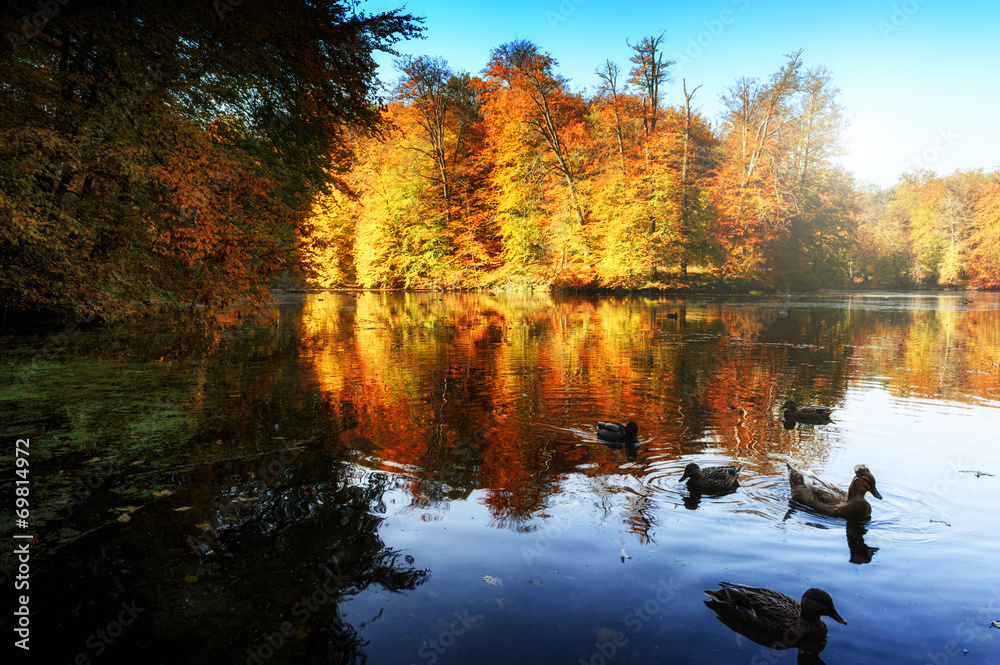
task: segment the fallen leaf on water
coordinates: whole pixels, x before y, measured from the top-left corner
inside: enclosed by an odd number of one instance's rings
[[[142,460],[138,460],[131,463],[130,466],[133,466],[142,464],[145,462]]]
[[[488,575],[482,577],[482,579],[489,584],[494,585],[502,585],[502,580]]]
[[[92,463],[98,461],[102,459],[101,457],[94,457],[92,458],[87,460],[83,463]]]
[[[174,509],[176,513],[177,512],[190,510],[193,506],[183,506],[185,507],[181,507]]]
[[[153,497],[158,497],[165,496],[171,494],[173,490],[164,490],[160,491],[156,491],[152,492]]]
[[[257,500],[260,497],[238,497],[238,500],[241,501],[248,502]]]
[[[131,520],[131,516],[127,513],[122,513],[122,514],[118,516],[117,521],[123,523],[127,522]]]
[[[126,506],[124,507],[116,507],[116,511],[117,510],[125,512],[131,512],[136,510],[140,507],[136,506]]]
[[[200,523],[194,525],[198,528],[204,529],[208,529],[211,528],[211,525],[207,523]]]
[[[189,575],[184,578],[184,582],[190,583],[194,583],[198,582],[198,577],[193,575]]]

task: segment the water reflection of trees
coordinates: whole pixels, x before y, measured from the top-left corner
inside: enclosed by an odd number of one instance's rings
[[[837,406],[843,403],[850,379],[877,377],[893,395],[943,393],[954,399],[975,399],[999,388],[995,367],[1000,318],[986,311],[958,310],[935,303],[933,309],[874,308],[851,301],[801,306],[755,301],[698,307],[663,298],[563,298],[545,295],[510,298],[471,294],[378,294],[351,297],[354,310],[342,310],[341,299],[307,303],[304,320],[307,348],[322,391],[333,402],[350,403],[358,412],[358,425],[375,444],[380,457],[412,468],[411,487],[417,506],[433,519],[435,506],[482,487],[497,524],[514,526],[535,515],[560,488],[560,478],[584,465],[595,474],[617,473],[622,461],[607,449],[581,444],[580,434],[566,434],[566,428],[587,429],[599,418],[635,419],[641,423],[647,457],[666,460],[696,454],[707,447],[757,459],[762,464],[787,454],[810,466],[823,462],[822,430],[807,429],[809,437],[781,428],[776,405],[788,398]],[[789,310],[790,316],[777,317],[776,308]],[[642,474],[642,464],[629,473]]]
[[[100,532],[59,553],[58,569],[47,572],[48,593],[39,600],[45,616],[38,624],[61,637],[47,648],[82,649],[88,633],[103,623],[122,599],[136,598],[146,614],[100,662],[134,662],[141,654],[166,654],[175,662],[246,662],[250,653],[267,662],[363,663],[365,646],[356,619],[344,620],[344,601],[375,584],[393,592],[416,589],[431,574],[381,540],[379,530],[386,515],[385,495],[397,486],[394,476],[330,459],[324,452],[289,449],[280,456],[245,462],[203,465],[173,476],[178,488],[171,497],[135,514],[129,525]],[[121,561],[129,570],[119,571]]]

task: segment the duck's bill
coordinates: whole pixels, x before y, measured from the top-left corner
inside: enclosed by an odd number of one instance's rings
[[[883,498],[882,496],[876,488],[872,487],[869,492],[876,498],[880,500],[884,499]]]
[[[839,614],[834,611],[829,615],[829,616],[839,623],[845,625],[847,625],[847,623]]]

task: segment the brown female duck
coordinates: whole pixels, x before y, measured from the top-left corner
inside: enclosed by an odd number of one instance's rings
[[[730,493],[739,487],[738,475],[743,466],[724,466],[700,468],[696,463],[688,463],[679,482],[683,482],[687,478],[687,485],[690,490],[695,491],[714,493]]]
[[[817,588],[808,589],[803,595],[800,603],[782,593],[773,590],[722,582],[721,589],[704,591],[712,599],[705,602],[719,617],[728,626],[758,643],[773,648],[781,649],[807,644],[822,643],[827,635],[827,628],[820,616],[827,616],[844,625],[846,621],[838,614],[829,593]]]
[[[821,480],[812,474],[802,472],[787,464],[792,498],[800,503],[804,504],[828,515],[851,518],[863,518],[871,515],[871,506],[865,498],[865,494],[869,492],[878,499],[883,499],[876,486],[876,481],[873,475],[864,464],[855,465],[855,476],[846,492],[841,488]]]

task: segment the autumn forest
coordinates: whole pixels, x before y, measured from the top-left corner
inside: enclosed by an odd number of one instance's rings
[[[422,20],[398,10],[367,15],[350,3],[283,3],[281,31],[272,26],[276,3],[176,3],[167,8],[106,0],[39,11],[36,4],[14,1],[4,11],[0,90],[0,302],[4,308],[51,310],[112,318],[149,304],[211,305],[264,300],[273,285],[385,288],[646,288],[751,291],[943,286],[1000,287],[1000,172],[904,173],[890,189],[861,185],[837,162],[845,147],[846,120],[833,73],[798,50],[773,73],[741,72],[736,62],[717,118],[700,113],[702,81],[676,80],[664,49],[669,33],[623,36],[633,53],[628,62],[594,61],[601,87],[581,95],[560,74],[557,56],[524,39],[497,45],[479,73],[457,72],[438,56],[398,56],[384,100],[373,55],[423,31]]]

